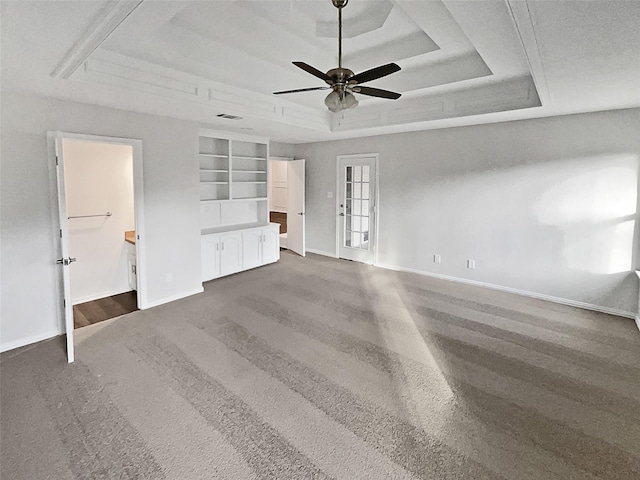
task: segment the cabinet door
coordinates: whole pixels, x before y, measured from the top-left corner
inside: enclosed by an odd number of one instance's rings
[[[262,236],[262,230],[249,230],[242,233],[243,247],[243,269],[249,269],[262,265],[262,258],[261,251],[262,244],[261,240]]]
[[[278,261],[280,257],[279,244],[279,230],[277,226],[263,229],[262,232],[262,264],[272,263]]]
[[[235,233],[231,234],[220,235],[220,275],[226,275],[234,273],[242,270],[242,234]]]
[[[219,247],[219,237],[216,235],[208,235],[201,238],[201,252],[202,274],[202,281],[207,281],[220,276]]]

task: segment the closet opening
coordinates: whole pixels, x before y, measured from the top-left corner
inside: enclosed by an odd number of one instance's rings
[[[271,157],[269,161],[269,216],[270,222],[280,224],[280,246],[290,250],[302,256],[306,255],[305,236],[305,160],[299,160],[277,157]]]

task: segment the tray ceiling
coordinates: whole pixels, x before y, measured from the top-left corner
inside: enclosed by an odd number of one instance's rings
[[[183,1],[122,1],[30,2],[3,2],[3,87],[38,90],[43,94],[192,119],[214,128],[251,130],[284,141],[299,142],[517,118],[639,105],[640,53],[630,45],[640,43],[637,26],[640,19],[638,2],[579,2],[412,0],[351,0],[344,10],[343,65],[356,72],[393,61],[402,67],[400,72],[367,84],[403,93],[397,102],[359,95],[360,107],[333,115],[324,108],[325,90],[274,97],[272,91],[323,85],[321,81],[293,66],[291,61],[303,61],[325,71],[337,66],[337,12],[329,0],[255,1],[251,0]],[[18,70],[6,75],[6,64],[17,63],[15,55],[40,57],[48,67],[17,65]],[[586,101],[579,89],[591,89],[597,96]],[[241,120],[220,120],[221,113],[239,116]],[[52,46],[49,34],[64,30]],[[616,85],[617,92],[608,91],[607,85]],[[29,80],[18,80],[22,72]]]

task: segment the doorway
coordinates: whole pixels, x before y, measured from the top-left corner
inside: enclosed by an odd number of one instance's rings
[[[142,156],[141,141],[128,139],[56,132],[53,136],[58,203],[59,249],[60,256],[57,261],[61,268],[61,292],[64,327],[67,337],[68,361],[72,362],[74,358],[73,329],[123,315],[144,307],[145,298],[144,265],[142,198]]]
[[[339,258],[347,259],[369,264],[375,264],[376,246],[377,237],[376,232],[377,218],[377,197],[378,189],[377,176],[378,154],[367,154],[365,155],[352,155],[338,156],[337,161],[338,194],[337,199],[338,212],[337,229],[337,250]]]
[[[296,160],[288,159],[270,158],[268,179],[269,183],[269,221],[280,224],[280,244],[282,248],[286,248],[302,256],[306,256],[305,197],[305,159]]]

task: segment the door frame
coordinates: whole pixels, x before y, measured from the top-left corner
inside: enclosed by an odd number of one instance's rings
[[[336,232],[335,249],[335,258],[340,258],[340,214],[340,190],[341,186],[340,177],[340,164],[341,160],[369,158],[374,158],[376,175],[375,184],[375,199],[374,211],[375,215],[374,240],[372,243],[373,255],[374,260],[373,265],[378,266],[378,243],[380,216],[379,173],[379,153],[362,153],[360,154],[352,154],[338,155],[336,158],[336,168],[335,219]]]
[[[60,240],[60,234],[68,235],[68,221],[66,225],[60,225],[59,214],[60,206],[57,200],[56,155],[56,139],[58,132],[63,140],[69,140],[132,146],[133,187],[134,207],[134,222],[136,234],[136,246],[137,304],[140,311],[149,307],[147,285],[145,218],[144,211],[144,188],[142,140],[138,139],[57,131],[47,131],[49,161],[52,166],[52,199],[55,198],[55,208],[51,210],[54,221],[54,239],[56,256],[59,252]],[[67,331],[62,299],[64,298],[64,286],[60,283],[61,275],[55,280],[58,288],[58,293],[56,297],[59,303],[58,307],[59,323],[61,330],[73,339],[73,328],[71,332]],[[72,353],[68,358],[70,362],[74,361]]]

